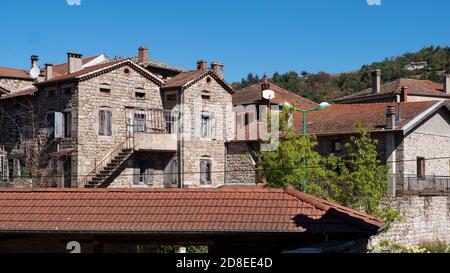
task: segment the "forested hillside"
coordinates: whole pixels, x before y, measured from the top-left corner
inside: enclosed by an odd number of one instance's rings
[[[445,71],[449,67],[450,47],[438,47],[430,46],[422,49],[415,53],[407,53],[401,56],[388,58],[383,61],[362,66],[360,70],[345,73],[335,74],[330,74],[322,72],[311,74],[306,71],[299,73],[292,71],[282,74],[275,72],[270,79],[271,82],[296,93],[306,98],[316,101],[324,101],[339,97],[360,91],[371,86],[371,72],[375,69],[381,69],[382,73],[382,83],[387,82],[402,78],[426,79],[441,83],[443,82],[443,75]],[[233,83],[233,87],[237,90],[261,81],[262,76],[254,75],[250,73],[239,82]],[[413,62],[425,62],[428,64],[424,68],[411,71],[405,69],[405,66]]]

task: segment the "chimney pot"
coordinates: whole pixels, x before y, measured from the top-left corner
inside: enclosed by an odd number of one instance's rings
[[[45,63],[45,80],[47,81],[52,79],[53,77],[53,64],[51,64],[47,63],[46,65]]]
[[[69,73],[73,73],[78,71],[82,69],[82,54],[68,52],[67,54],[68,56],[68,71]]]
[[[450,71],[449,71],[445,74],[444,85],[444,90],[446,94],[450,94]]]
[[[408,87],[404,86],[401,89],[401,102],[407,102],[408,100]]]
[[[35,55],[32,55],[31,58],[31,67],[33,68],[37,68],[39,67],[38,60],[39,62],[39,57]]]
[[[395,123],[396,117],[395,113],[394,108],[393,106],[387,106],[386,113],[386,130],[393,130],[395,127]]]
[[[203,70],[207,69],[207,64],[206,60],[202,59],[198,61],[197,62],[197,70]]]
[[[140,47],[138,50],[138,63],[142,64],[143,63],[149,63],[149,60],[148,49],[144,47]]]
[[[224,79],[224,65],[219,61],[213,61],[211,64],[211,69],[222,79]]]
[[[373,94],[377,94],[380,93],[381,89],[381,70],[377,69],[372,72],[372,92]]]

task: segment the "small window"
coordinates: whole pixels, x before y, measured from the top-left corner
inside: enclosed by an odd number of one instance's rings
[[[176,102],[177,100],[177,95],[175,94],[166,94],[166,101],[171,102]]]
[[[209,115],[202,115],[201,122],[201,137],[204,138],[209,138],[211,135],[211,119]]]
[[[164,170],[164,181],[165,187],[170,188],[179,186],[178,185],[178,162],[176,159],[172,159],[167,165]]]
[[[341,152],[342,150],[342,146],[341,142],[337,141],[336,141],[334,142],[333,143],[333,151],[336,152]]]
[[[154,162],[150,160],[133,160],[134,168],[133,184],[136,185],[153,185],[154,177]]]
[[[421,179],[425,179],[426,174],[425,171],[425,158],[423,157],[417,157],[417,177]]]
[[[112,89],[103,87],[99,89],[101,95],[108,96],[111,94],[111,90]]]
[[[144,92],[140,92],[136,91],[135,94],[135,98],[140,99],[145,99],[146,97],[146,93]]]
[[[99,113],[99,135],[104,136],[112,136],[112,112],[108,110],[100,110]]]
[[[212,182],[212,177],[211,173],[212,171],[212,167],[211,160],[202,159],[201,161],[200,159],[200,182],[202,185],[211,184]]]

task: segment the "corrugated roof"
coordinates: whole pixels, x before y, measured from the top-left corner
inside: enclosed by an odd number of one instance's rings
[[[10,189],[0,190],[0,232],[116,232],[138,232],[147,233],[170,232],[216,232],[220,233],[235,232],[301,232],[368,233],[375,234],[383,224],[372,216],[296,191],[291,188],[277,189],[249,186],[234,187],[230,186],[216,189],[154,189],[150,190],[116,189]]]

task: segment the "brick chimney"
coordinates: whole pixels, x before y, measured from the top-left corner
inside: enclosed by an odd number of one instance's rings
[[[404,86],[401,89],[401,97],[400,101],[403,102],[407,102],[408,100],[408,87]]]
[[[396,118],[395,111],[393,106],[387,106],[386,113],[386,125],[385,129],[388,130],[392,130],[395,128]]]
[[[69,73],[73,73],[78,71],[82,69],[82,54],[72,53],[69,52],[67,53],[68,57],[68,71]]]
[[[224,79],[224,65],[219,61],[213,61],[211,64],[211,69],[222,79]]]
[[[39,68],[39,62],[38,64],[39,58],[39,57],[35,55],[32,55],[31,58],[31,68]]]
[[[377,70],[372,71],[372,94],[376,94],[380,93],[381,89],[381,70],[377,69]]]
[[[445,73],[444,86],[444,90],[446,94],[450,94],[450,71],[448,71]]]
[[[45,63],[45,81],[51,80],[53,77],[53,64],[51,64],[47,63],[46,65]]]
[[[140,64],[145,63],[149,63],[149,60],[148,49],[144,47],[140,47],[138,50],[138,63]]]
[[[207,69],[207,64],[206,60],[202,59],[198,61],[197,62],[197,70],[203,70]]]

